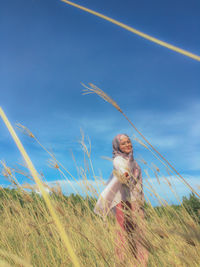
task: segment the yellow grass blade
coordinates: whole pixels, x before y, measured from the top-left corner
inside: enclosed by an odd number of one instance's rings
[[[34,168],[33,164],[30,159],[23,146],[13,128],[6,116],[2,108],[0,106],[0,116],[1,116],[11,135],[16,144],[24,159],[30,172],[34,179],[44,199],[58,229],[58,231],[68,251],[72,261],[74,265],[75,266],[79,267],[80,266],[77,258],[71,246],[70,242],[66,233],[55,212],[48,195],[44,188],[35,168]]]
[[[21,265],[19,266],[27,267],[31,267],[33,266],[29,263],[28,263],[22,259],[17,255],[15,255],[11,253],[4,250],[0,249],[0,255],[4,256],[5,258],[5,256],[11,259],[17,263]],[[6,266],[12,266],[10,265],[5,262],[4,261],[4,265],[1,265],[1,260],[0,262],[0,266],[3,266],[1,267]]]
[[[200,56],[194,54],[190,52],[175,46],[151,36],[140,31],[127,25],[109,17],[104,15],[100,13],[84,7],[67,0],[60,0],[70,5],[89,13],[108,21],[137,35],[157,44],[167,48],[176,52],[182,54],[195,60],[200,61]]]

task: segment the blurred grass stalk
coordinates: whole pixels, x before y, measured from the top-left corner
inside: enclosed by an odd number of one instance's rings
[[[56,225],[61,238],[63,241],[67,249],[72,261],[74,265],[75,266],[79,267],[80,266],[77,258],[71,246],[70,242],[66,233],[61,223],[60,222],[47,193],[44,188],[34,167],[30,159],[23,146],[13,128],[6,116],[2,108],[0,106],[0,115],[5,124],[23,157],[26,163],[28,168],[34,179],[45,201],[53,219],[54,219]]]
[[[200,61],[200,56],[197,55],[185,50],[168,43],[158,39],[154,37],[144,33],[136,29],[118,21],[102,14],[80,5],[70,1],[66,0],[60,0],[62,1],[69,5],[73,6],[86,12],[94,15],[112,23],[141,37],[159,45],[186,56],[198,61]]]

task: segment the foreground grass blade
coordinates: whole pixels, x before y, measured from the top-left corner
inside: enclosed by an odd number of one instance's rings
[[[0,255],[1,255],[5,257],[5,256],[13,260],[15,263],[20,264],[20,266],[27,267],[32,267],[32,265],[31,264],[26,262],[18,256],[10,253],[11,252],[8,252],[4,250],[0,249]],[[5,266],[11,266],[8,264],[6,265],[4,265]],[[1,266],[3,266],[3,265],[1,265],[1,261],[0,263],[0,267]]]
[[[137,35],[143,38],[155,43],[159,45],[167,48],[181,54],[191,58],[195,60],[200,61],[200,56],[194,54],[190,52],[175,46],[151,36],[140,31],[116,20],[104,15],[100,13],[84,7],[67,0],[60,0],[70,5],[89,13],[108,21]]]
[[[6,116],[2,108],[0,106],[0,116],[1,116],[11,135],[22,155],[26,163],[28,168],[36,183],[46,203],[50,213],[57,227],[59,233],[68,251],[72,261],[74,265],[75,266],[79,267],[80,266],[77,258],[71,246],[70,242],[66,233],[56,214],[49,197],[47,192],[45,190],[34,166],[24,148],[13,128]]]

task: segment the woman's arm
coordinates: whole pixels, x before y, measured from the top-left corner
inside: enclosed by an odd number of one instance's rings
[[[128,167],[127,161],[123,158],[119,156],[117,156],[113,161],[114,171],[120,179],[122,183],[126,183],[130,178],[129,173],[130,171]]]

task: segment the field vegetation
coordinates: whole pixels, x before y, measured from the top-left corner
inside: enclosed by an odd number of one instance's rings
[[[125,261],[119,263],[115,253],[116,243],[116,233],[118,226],[112,213],[104,220],[95,214],[93,210],[98,194],[96,190],[87,178],[87,172],[89,168],[96,182],[105,182],[101,178],[95,176],[91,156],[91,146],[86,146],[83,134],[80,143],[84,152],[84,167],[81,167],[82,187],[87,196],[84,198],[75,191],[71,196],[64,195],[59,184],[53,187],[49,186],[44,177],[38,175],[24,149],[1,109],[2,117],[25,160],[31,175],[7,166],[5,162],[2,162],[2,174],[10,183],[10,188],[0,187],[0,266],[80,266],[140,266],[131,253],[127,244],[125,248],[126,254]],[[177,173],[183,181],[192,191],[189,197],[185,197],[176,205],[170,205],[159,196],[148,178],[148,171],[145,171],[146,176],[146,184],[151,196],[158,200],[159,206],[153,207],[150,201],[146,197],[145,210],[145,220],[141,221],[140,227],[143,228],[143,233],[139,240],[148,251],[149,255],[148,266],[156,267],[163,266],[169,267],[174,266],[200,266],[200,201],[195,190]],[[64,178],[77,181],[62,164],[58,162],[53,154],[48,151],[25,126],[17,125],[22,130],[47,152],[51,159],[50,163]],[[163,178],[172,192],[176,195],[173,185],[166,176],[162,177],[160,168],[154,167],[153,172],[157,182],[161,183]],[[114,106],[124,115],[122,111],[116,103],[101,91],[96,91]],[[29,184],[19,184],[17,177],[19,173],[31,180]],[[140,139],[139,143],[150,150]],[[152,169],[150,164],[144,162],[145,166]],[[167,170],[169,174],[169,167],[165,164]],[[156,155],[156,149],[154,155],[163,163]]]
[[[22,188],[11,189],[7,188],[1,188],[0,193],[0,257],[2,262],[8,266],[73,266],[67,251],[63,244],[53,220],[43,199],[38,193],[33,192],[28,192]],[[199,213],[200,207],[200,203],[197,197],[190,195],[190,198],[184,198],[182,206],[167,206],[153,207],[148,204],[145,205],[146,217],[146,236],[143,240],[143,244],[149,250],[149,261],[148,266],[199,266],[200,258],[200,217]],[[56,212],[68,235],[72,246],[81,266],[114,266],[118,263],[114,251],[115,241],[116,225],[113,217],[111,215],[105,222],[93,213],[93,208],[97,199],[90,197],[83,198],[79,195],[64,196],[60,190],[53,188],[50,194],[51,202],[55,208]],[[124,266],[131,266],[134,260],[127,246],[127,260]]]

